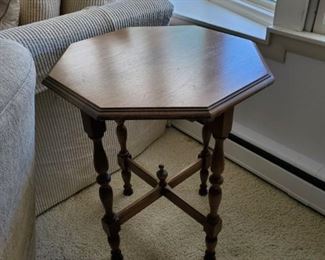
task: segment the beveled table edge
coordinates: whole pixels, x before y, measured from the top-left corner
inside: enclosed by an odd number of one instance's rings
[[[110,120],[123,119],[127,120],[152,119],[189,119],[187,120],[203,119],[208,120],[213,119],[228,108],[232,107],[239,103],[250,96],[258,92],[273,83],[274,79],[273,75],[268,70],[268,73],[259,79],[246,86],[223,99],[207,107],[196,107],[180,108],[176,107],[164,108],[154,108],[156,107],[148,108],[107,108],[103,109],[81,96],[77,94],[73,91],[53,78],[49,76],[42,82],[45,86],[52,90],[72,104],[95,119],[102,120]]]

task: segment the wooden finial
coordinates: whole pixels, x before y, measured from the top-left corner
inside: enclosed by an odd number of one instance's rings
[[[159,165],[159,170],[157,172],[157,176],[160,181],[159,185],[162,187],[165,187],[167,184],[166,180],[168,176],[168,172],[164,169],[164,165]]]

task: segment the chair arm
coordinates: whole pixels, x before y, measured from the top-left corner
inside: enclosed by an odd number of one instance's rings
[[[35,114],[34,108],[35,90],[35,80],[36,76],[34,63],[29,51],[22,46],[15,42],[4,40],[0,40],[0,259],[26,259],[27,248],[34,248],[31,240],[34,228],[34,219],[35,215],[34,208],[33,173],[32,169],[34,156]]]
[[[68,47],[72,43],[117,30],[123,28],[131,26],[151,26],[168,25],[173,9],[172,4],[167,0],[123,0],[112,4],[108,4],[100,7],[95,7],[69,14],[30,24],[6,30],[0,32],[0,38],[15,40],[27,48],[31,52],[35,62],[37,74],[36,94],[47,88],[40,84],[54,65]]]
[[[168,25],[174,9],[173,5],[167,0],[122,0],[114,4],[101,6],[100,8],[106,12],[108,12],[115,29],[116,30],[122,29],[127,27],[144,26],[157,26]]]

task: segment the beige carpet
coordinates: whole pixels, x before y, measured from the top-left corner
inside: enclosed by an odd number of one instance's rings
[[[320,260],[325,259],[325,218],[290,198],[285,194],[236,165],[227,161],[225,172],[224,194],[220,210],[224,223],[217,248],[218,259],[271,259]],[[103,214],[103,210],[97,195],[98,187],[94,185],[44,214],[37,219],[37,259],[83,259],[88,260],[109,259],[109,251],[106,238],[101,228],[100,219]],[[202,259],[205,248],[202,227],[167,200],[163,198],[133,218],[122,227],[121,236],[121,247],[126,260],[170,260],[177,259],[181,260]],[[158,164],[163,162],[171,175],[185,167],[196,157],[201,148],[197,142],[173,129],[169,129],[165,135],[155,143],[136,160],[141,163],[149,170],[156,172]],[[208,208],[207,198],[198,196],[199,175],[195,175],[180,185],[177,189],[187,201],[191,202],[197,209],[207,212]],[[112,184],[115,191],[115,206],[117,210],[126,205],[150,189],[143,181],[135,176],[132,181],[136,193],[130,198],[125,198],[122,194],[122,185],[120,174],[114,174]]]

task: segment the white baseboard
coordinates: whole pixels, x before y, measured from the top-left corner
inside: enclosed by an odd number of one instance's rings
[[[245,168],[256,175],[280,189],[303,204],[312,208],[325,216],[325,192],[322,190],[305,181],[273,163],[263,158],[247,149],[228,139],[225,143],[225,154],[227,158]],[[172,122],[173,126],[201,142],[202,140],[201,133],[202,125],[196,122],[191,122],[183,120],[176,120]],[[211,146],[215,145],[211,141]]]

